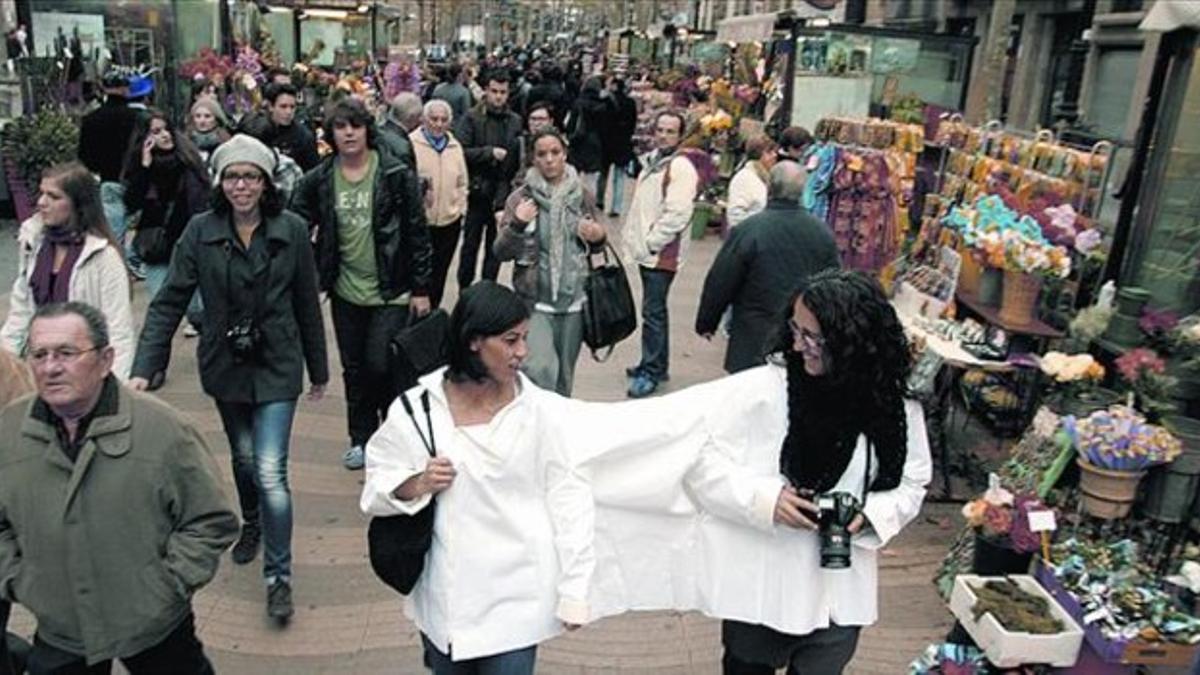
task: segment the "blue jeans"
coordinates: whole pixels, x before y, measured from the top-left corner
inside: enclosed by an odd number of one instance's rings
[[[148,292],[152,300],[165,283],[168,277],[169,265],[149,264],[142,264],[146,276],[145,281]],[[198,289],[193,294],[186,311],[187,320],[194,326],[200,328],[203,324],[203,305]]]
[[[130,267],[137,267],[142,263],[132,247],[132,240],[126,243],[125,239],[128,229],[128,216],[123,199],[125,189],[123,184],[119,182],[100,182],[100,196],[105,217],[113,232],[117,241],[124,247],[127,261]]]
[[[658,381],[668,374],[669,364],[669,323],[667,298],[675,273],[671,271],[639,267],[643,288],[642,319],[642,356],[638,368],[645,376]]]
[[[422,634],[422,640],[429,665],[435,675],[533,675],[536,658],[536,645],[525,648],[464,661],[453,662],[450,656],[441,652]]]
[[[261,521],[264,545],[264,575],[269,585],[279,578],[291,580],[292,501],[287,476],[287,468],[290,434],[297,403],[295,399],[251,404],[216,401],[231,449],[233,472],[244,523],[252,524],[260,521],[260,502],[262,506]]]
[[[624,167],[614,164],[610,164],[601,173],[596,190],[596,197],[597,203],[602,210],[605,200],[605,195],[607,191],[608,177],[611,173],[612,182],[611,205],[607,212],[620,215],[622,211],[622,205],[625,187],[626,175]]]

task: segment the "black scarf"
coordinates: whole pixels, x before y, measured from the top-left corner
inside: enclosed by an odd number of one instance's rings
[[[85,240],[85,234],[73,229],[68,225],[43,228],[43,241],[36,255],[32,274],[29,281],[35,306],[39,307],[55,302],[64,302],[69,300],[70,283],[76,263],[81,255]],[[53,269],[56,247],[65,247],[66,255],[60,268],[56,274]]]
[[[787,360],[788,430],[780,451],[780,470],[796,489],[811,491],[816,494],[827,492],[837,484],[851,461],[860,435],[865,434],[879,464],[875,480],[869,486],[872,491],[890,490],[899,485],[907,453],[906,435],[903,428],[904,413],[902,400],[895,401],[900,410],[883,415],[855,403],[865,398],[858,385],[828,377],[812,377],[804,370],[803,359],[799,354],[788,354]],[[893,423],[896,414],[900,415],[901,433],[881,433],[881,425]]]

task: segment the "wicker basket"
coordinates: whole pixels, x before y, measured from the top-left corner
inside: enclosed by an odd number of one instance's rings
[[[1004,279],[999,315],[1000,321],[1007,324],[1023,326],[1032,323],[1035,319],[1035,312],[1041,285],[1041,278],[1035,275],[1005,270]]]
[[[971,296],[977,295],[980,289],[981,280],[983,272],[983,268],[975,257],[965,248],[960,246],[958,251],[961,257],[961,265],[958,283],[958,289]]]

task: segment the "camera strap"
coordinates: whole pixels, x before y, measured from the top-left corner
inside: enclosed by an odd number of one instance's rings
[[[868,437],[866,447],[866,461],[864,481],[862,488],[862,494],[859,507],[859,511],[861,512],[866,503],[869,488],[872,481],[871,474],[873,445]]]
[[[430,457],[436,457],[436,443],[432,425],[430,409],[430,398],[428,390],[423,390],[420,399],[426,421],[428,436],[422,431],[415,415],[412,405],[405,392],[401,392],[400,399],[403,406]]]

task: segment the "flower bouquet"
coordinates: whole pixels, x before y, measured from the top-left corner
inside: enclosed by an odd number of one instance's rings
[[[998,195],[986,195],[978,198],[972,207],[956,207],[946,217],[944,223],[960,234],[967,249],[987,266],[1005,270],[1049,277],[1065,278],[1071,271],[1071,258],[1066,248],[1052,243],[1045,236],[1039,223],[1028,215],[1021,215],[1008,207]]]
[[[1029,516],[1030,512],[1048,510],[1033,494],[1016,495],[1001,486],[997,477],[992,475],[990,488],[982,495],[963,506],[962,513],[967,522],[976,531],[973,572],[982,575],[991,575],[1027,572],[1032,553],[1039,549],[1041,542],[1040,535],[1032,531]]]
[[[1063,428],[1077,454],[1077,463],[1081,469],[1080,484],[1083,508],[1093,516],[1108,519],[1125,517],[1131,509],[1138,483],[1150,467],[1172,461],[1182,452],[1181,443],[1164,428],[1149,423],[1130,406],[1116,405],[1106,410],[1097,411],[1082,420],[1069,415],[1063,418]]]
[[[1078,416],[1092,412],[1096,407],[1104,407],[1114,402],[1115,394],[1107,397],[1098,395],[1098,384],[1104,377],[1106,369],[1089,354],[1083,353],[1071,355],[1056,351],[1050,351],[1039,360],[1040,370],[1051,379],[1051,388],[1055,395],[1056,403],[1055,407],[1060,411]]]

